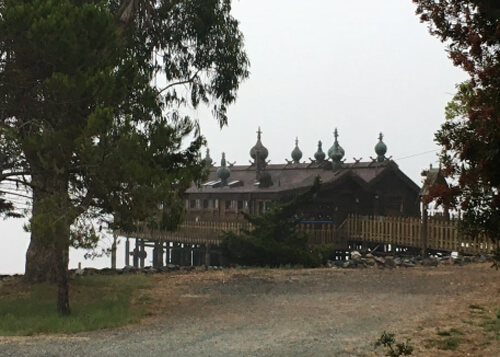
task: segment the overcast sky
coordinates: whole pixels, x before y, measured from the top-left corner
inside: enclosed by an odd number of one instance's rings
[[[222,152],[226,152],[227,161],[246,165],[250,159],[249,151],[256,141],[256,131],[260,125],[263,132],[261,141],[268,148],[270,163],[284,163],[286,159],[290,160],[297,136],[304,161],[315,154],[318,140],[322,140],[324,152],[333,144],[333,130],[338,127],[340,143],[346,153],[345,158],[350,162],[361,157],[365,160],[375,156],[374,149],[380,131],[388,148],[387,153],[414,182],[421,184],[420,171],[432,164],[437,164],[437,147],[433,141],[434,134],[444,119],[444,107],[452,97],[456,84],[467,77],[462,71],[454,67],[448,58],[443,44],[429,35],[425,24],[421,24],[414,13],[415,7],[410,0],[368,0],[346,1],[316,0],[240,0],[233,3],[233,14],[240,22],[251,64],[251,76],[240,88],[237,103],[229,109],[229,126],[221,129],[206,109],[201,108],[194,112],[199,119],[214,161],[218,166]],[[22,229],[23,220],[0,221],[0,274],[24,273],[25,252],[30,238]],[[83,253],[71,252],[70,267],[76,267],[79,261],[85,266],[109,266],[109,258],[93,262],[83,261]],[[119,251],[118,264],[123,264],[123,252]]]

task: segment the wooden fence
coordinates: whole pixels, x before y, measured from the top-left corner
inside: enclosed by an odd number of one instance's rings
[[[138,231],[131,234],[127,234],[117,233],[120,235],[125,235],[130,237],[151,240],[160,240],[188,244],[212,244],[219,245],[221,242],[221,235],[225,232],[232,231],[238,233],[242,230],[253,231],[253,226],[247,222],[224,222],[188,221],[182,223],[177,231],[173,232],[154,230],[144,227]],[[299,228],[307,233],[311,244],[336,244],[339,249],[347,247],[347,239],[339,234],[340,230],[336,230],[333,224],[320,224],[309,223],[305,224],[300,224]]]
[[[423,248],[423,241],[426,240],[426,248],[435,250],[452,251],[456,251],[462,253],[477,254],[482,253],[491,253],[500,247],[499,242],[494,242],[486,236],[469,237],[460,233],[457,229],[457,223],[453,221],[434,220],[430,219],[427,222],[427,229],[424,236],[422,231],[423,227],[422,219],[416,218],[388,217],[374,216],[365,216],[349,215],[345,224],[346,234],[350,240],[356,240],[362,242],[369,242],[390,244],[402,247],[412,247]]]
[[[249,230],[253,229],[252,224],[245,222],[224,222],[186,221],[181,224],[178,230],[173,232],[169,231],[152,230],[145,227],[137,232],[128,235],[129,237],[153,240],[160,240],[188,244],[210,244],[219,245],[221,242],[221,235],[225,232],[231,231],[238,232],[243,229]]]
[[[349,215],[345,222],[339,227],[329,224],[305,223],[298,226],[307,233],[311,244],[334,244],[339,250],[348,248],[348,241],[367,242],[386,244],[402,247],[408,247],[423,248],[424,237],[422,232],[423,222],[418,218],[411,218]],[[190,244],[210,244],[219,245],[221,241],[221,234],[228,231],[240,232],[242,229],[251,231],[253,227],[249,222],[221,222],[189,221],[181,224],[178,231],[173,232],[149,230],[145,228],[127,236],[134,238],[140,238],[150,240],[159,240]],[[454,221],[433,220],[429,218],[425,238],[426,248],[434,250],[453,251],[470,254],[491,253],[500,247],[499,242],[494,242],[486,236],[470,237],[460,234]]]

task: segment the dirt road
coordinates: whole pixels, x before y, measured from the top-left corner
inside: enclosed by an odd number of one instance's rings
[[[0,337],[0,356],[99,356],[284,356],[383,356],[383,349],[374,350],[373,344],[384,330],[396,333],[396,340],[412,339],[411,344],[415,346],[414,356],[500,356],[500,336],[485,328],[485,321],[495,321],[497,312],[500,308],[500,272],[489,268],[489,263],[463,266],[451,266],[404,268],[390,270],[370,269],[348,270],[339,269],[285,270],[260,269],[215,271],[157,275],[157,286],[144,294],[150,297],[154,315],[139,324],[119,329],[86,333],[70,336]],[[456,333],[457,346],[444,344]]]

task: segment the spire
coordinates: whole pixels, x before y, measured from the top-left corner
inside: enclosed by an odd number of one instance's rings
[[[296,137],[295,143],[295,147],[292,152],[291,154],[292,160],[293,158],[294,163],[299,163],[301,158],[302,158],[302,153],[298,146],[298,137]]]
[[[377,155],[377,162],[382,162],[386,159],[385,157],[386,151],[387,153],[387,148],[386,144],[382,141],[383,137],[382,131],[381,133],[380,131],[379,137],[379,141],[375,146],[375,151]]]
[[[314,153],[314,157],[317,163],[319,163],[323,162],[326,156],[322,149],[322,143],[320,139],[318,142],[318,148],[315,154]]]
[[[213,165],[213,161],[211,157],[210,156],[209,151],[210,151],[208,147],[206,150],[206,155],[204,159],[203,158],[204,163],[204,167],[207,169],[210,169]]]
[[[221,180],[221,186],[227,186],[227,180],[231,174],[230,169],[226,166],[226,162],[225,153],[222,153],[221,163],[221,167],[219,167],[216,173],[218,178]]]

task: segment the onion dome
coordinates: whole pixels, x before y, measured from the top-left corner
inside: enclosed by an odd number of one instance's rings
[[[318,141],[318,148],[315,154],[314,155],[315,160],[319,163],[323,162],[326,156],[322,149],[322,143],[321,141],[322,140]]]
[[[328,151],[328,155],[332,160],[332,167],[334,171],[341,167],[341,161],[345,154],[345,152],[338,142],[338,133],[337,129],[335,129],[334,134],[335,139],[333,144],[332,146]]]
[[[299,163],[301,158],[302,158],[302,153],[298,146],[298,138],[296,138],[295,143],[295,147],[293,150],[291,154],[292,160],[293,158],[294,163]]]
[[[344,149],[342,148],[338,142],[338,133],[337,129],[335,129],[334,134],[335,139],[333,144],[328,151],[328,156],[334,161],[340,161],[344,157],[345,153]]]
[[[258,135],[256,144],[251,148],[250,153],[251,158],[255,161],[257,157],[257,151],[258,151],[260,159],[264,163],[268,156],[268,150],[263,145],[261,141],[261,133],[260,126],[257,132]]]
[[[379,141],[375,146],[375,151],[377,155],[377,162],[383,162],[385,159],[385,155],[387,151],[387,147],[385,143],[382,141],[383,137],[383,135],[381,132],[379,135]]]
[[[221,186],[227,186],[227,180],[231,174],[230,170],[226,165],[225,153],[222,153],[221,165],[222,166],[218,168],[216,173],[217,177],[221,180]]]
[[[209,150],[207,147],[206,151],[206,155],[204,159],[203,158],[204,163],[204,167],[208,169],[212,167],[213,163],[212,157],[211,159],[209,152]]]

